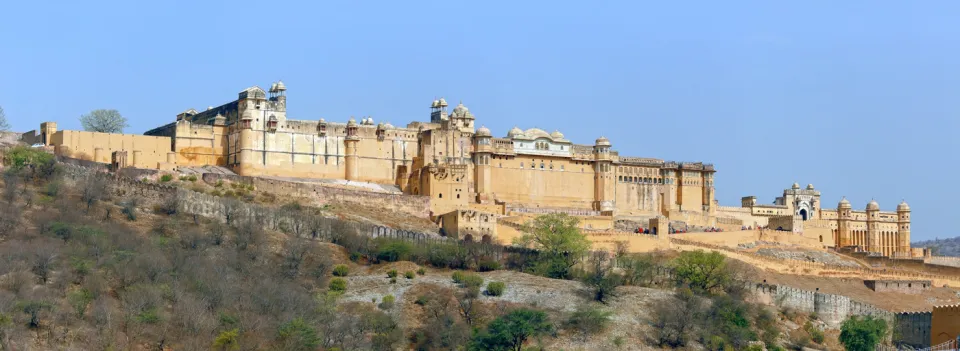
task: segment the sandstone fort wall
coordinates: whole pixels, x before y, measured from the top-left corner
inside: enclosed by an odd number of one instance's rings
[[[257,190],[273,193],[281,197],[292,196],[307,199],[320,205],[340,203],[377,207],[386,210],[403,213],[421,218],[428,218],[430,214],[430,198],[422,196],[394,194],[338,188],[317,184],[294,182],[245,176],[205,173],[202,179],[208,183],[213,184],[220,180],[254,185]]]

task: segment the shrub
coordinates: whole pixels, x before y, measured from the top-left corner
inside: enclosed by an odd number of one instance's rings
[[[387,295],[383,297],[381,303],[377,307],[383,310],[388,310],[392,308],[393,308],[395,301],[395,297],[392,295]]]
[[[479,272],[483,272],[492,271],[500,269],[500,263],[494,260],[482,260],[477,264],[477,269]]]
[[[486,288],[486,294],[490,296],[501,296],[505,289],[505,283],[501,282],[489,282]]]
[[[329,285],[329,289],[330,291],[338,293],[342,293],[346,291],[347,287],[347,283],[345,279],[339,278],[334,278],[330,280]]]
[[[425,295],[422,295],[418,296],[414,303],[421,306],[425,306],[429,301],[429,296]]]
[[[474,274],[468,274],[463,277],[462,285],[467,288],[478,288],[482,286],[484,280],[481,276]]]
[[[348,275],[349,271],[349,269],[347,265],[343,264],[339,264],[334,267],[333,271],[333,275],[339,277],[344,277]]]
[[[173,176],[169,174],[165,174],[160,177],[160,182],[170,182],[173,178]]]
[[[397,279],[396,277],[392,277],[391,279],[390,277],[390,282],[391,284],[395,284],[397,283]]]
[[[419,275],[425,275],[426,271],[425,268],[421,267],[415,272]]]
[[[198,179],[196,175],[191,175],[187,177],[187,180],[191,182],[196,182]]]
[[[475,334],[471,343],[471,349],[486,350],[519,350],[528,338],[541,336],[550,333],[553,328],[545,312],[527,309],[517,309],[490,322],[486,330]]]
[[[406,271],[404,275],[406,279],[413,279],[415,276],[415,272],[413,271]]]
[[[824,334],[821,330],[817,329],[814,329],[810,331],[811,340],[816,343],[818,344],[822,344],[823,343],[825,339],[825,335]]]
[[[399,272],[395,269],[392,269],[387,272],[387,277],[389,278],[393,278],[397,277],[398,273]]]
[[[285,347],[282,349],[295,350],[314,350],[320,345],[321,339],[317,334],[316,330],[303,319],[299,317],[281,325],[278,329],[278,337],[283,343]]]
[[[594,306],[586,305],[580,305],[577,309],[568,319],[564,324],[566,328],[574,331],[580,334],[583,339],[592,334],[596,334],[603,331],[609,323],[612,312],[603,310]]]
[[[723,255],[718,252],[708,252],[698,251],[682,251],[675,261],[675,266],[674,275],[678,283],[688,285],[693,292],[704,293],[710,293],[726,286],[730,280],[730,276]]]
[[[384,244],[378,249],[376,257],[380,260],[391,262],[407,259],[413,250],[412,244],[408,242],[400,240],[390,240]]]
[[[236,350],[240,348],[238,340],[239,329],[236,328],[231,330],[221,332],[215,339],[212,346],[213,348],[221,350]]]
[[[138,199],[134,197],[128,199],[122,203],[122,212],[126,217],[130,221],[134,221],[137,219],[136,208],[138,205]]]
[[[886,334],[888,326],[885,320],[868,316],[864,318],[856,316],[852,316],[842,323],[839,340],[847,350],[855,351],[868,350],[874,350],[878,344]]]
[[[218,188],[222,187],[223,186],[223,182],[222,180],[218,180],[215,184],[214,186]]]
[[[452,278],[453,282],[458,284],[462,283],[465,275],[462,271],[454,271],[452,275]]]

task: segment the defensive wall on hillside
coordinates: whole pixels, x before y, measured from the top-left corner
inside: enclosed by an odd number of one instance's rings
[[[150,182],[124,176],[115,176],[105,173],[109,168],[102,164],[89,168],[84,164],[90,161],[72,160],[64,163],[65,176],[75,180],[89,175],[98,173],[105,177],[111,177],[113,181],[109,182],[111,192],[118,196],[138,195],[149,205],[159,204],[161,200],[174,196],[187,200],[184,206],[192,206],[188,210],[201,215],[222,216],[222,208],[223,198],[184,189],[174,186]],[[386,210],[403,213],[423,218],[429,215],[428,199],[421,196],[406,196],[357,191],[347,189],[331,188],[318,185],[291,183],[289,192],[277,194],[281,196],[299,196],[318,203],[321,205],[331,203],[350,203],[368,206],[376,206]]]
[[[251,184],[258,190],[272,193],[281,197],[292,196],[319,201],[320,205],[331,203],[346,203],[381,208],[408,214],[420,218],[428,218],[430,214],[430,199],[424,196],[357,190],[334,187],[322,184],[287,181],[257,177],[209,173],[203,173],[203,181],[209,184],[214,184],[219,180],[227,181],[245,184]]]
[[[894,332],[888,335],[894,343],[905,344],[915,347],[926,347],[930,345],[932,325],[931,312],[906,312],[896,313],[884,310],[872,305],[853,300],[845,296],[798,289],[786,286],[761,283],[754,285],[754,290],[762,300],[768,300],[783,308],[788,308],[807,313],[814,313],[829,326],[836,328],[845,320],[851,316],[871,316],[886,320]]]

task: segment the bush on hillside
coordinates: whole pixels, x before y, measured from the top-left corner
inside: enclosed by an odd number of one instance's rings
[[[346,291],[347,287],[347,281],[342,278],[332,278],[329,283],[329,290],[338,293],[342,293]]]
[[[486,294],[490,296],[501,296],[504,291],[506,286],[504,282],[489,282],[486,288]]]
[[[349,269],[347,265],[343,264],[339,264],[333,267],[333,275],[339,277],[344,277],[348,275],[349,271]]]
[[[851,316],[842,323],[839,341],[844,345],[847,350],[854,351],[873,351],[887,333],[888,326],[885,320],[871,316],[862,317],[858,316]]]

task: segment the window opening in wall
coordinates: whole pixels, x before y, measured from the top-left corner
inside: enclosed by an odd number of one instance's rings
[[[442,193],[439,193],[439,196],[437,197],[442,198]]]
[[[460,198],[460,194],[457,194],[456,197],[458,200]]]

